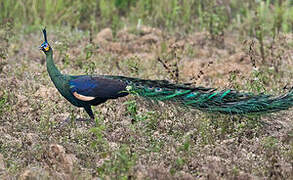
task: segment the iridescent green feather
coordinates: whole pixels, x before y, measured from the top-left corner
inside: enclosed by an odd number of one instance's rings
[[[119,76],[107,76],[107,77],[121,80],[128,83],[128,84],[135,93],[142,97],[157,101],[161,101],[178,103],[188,107],[210,112],[216,112],[226,114],[238,114],[261,113],[267,113],[279,111],[288,109],[293,106],[293,90],[291,90],[287,93],[280,96],[275,96],[263,94],[244,93],[229,89],[227,90],[217,91],[217,89],[200,87],[192,87],[184,85],[178,84],[173,84],[167,81],[163,80],[144,80],[136,78],[131,78]]]

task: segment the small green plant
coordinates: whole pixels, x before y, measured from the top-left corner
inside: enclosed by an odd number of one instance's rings
[[[127,101],[123,104],[127,106],[127,110],[126,114],[129,115],[131,116],[129,117],[131,117],[133,121],[141,121],[145,120],[149,118],[149,113],[143,114],[138,114],[137,109],[137,105],[135,100],[129,100],[131,101]]]
[[[278,140],[277,138],[271,136],[271,137],[264,138],[263,143],[264,147],[268,149],[272,149],[277,148]]]
[[[135,56],[136,57],[132,57],[127,59],[126,60],[125,62],[127,67],[131,74],[131,75],[136,76],[139,74],[139,70],[141,69],[139,60],[140,60],[139,58]]]
[[[131,150],[128,146],[124,145],[122,145],[119,149],[113,152],[113,159],[109,160],[106,160],[101,166],[97,168],[97,171],[101,177],[105,176],[106,175],[110,175],[112,178],[127,179],[131,173],[132,169],[135,165],[136,164],[137,156],[135,152],[131,152]]]
[[[89,60],[92,56],[93,54],[94,46],[92,44],[88,44],[84,49],[85,56],[85,60]]]
[[[135,100],[130,100],[132,101],[127,101],[123,104],[126,105],[127,105],[127,114],[128,114],[133,118],[135,119],[137,114],[137,105]]]
[[[196,135],[200,143],[200,144],[204,146],[204,145],[213,144],[215,140],[214,134],[214,130],[211,123],[212,123],[208,116],[202,119],[199,125],[197,134]]]
[[[178,148],[178,149],[180,153],[180,151],[187,152],[190,150],[191,142],[190,136],[186,137],[185,138],[185,139],[182,145]]]
[[[247,86],[249,91],[255,92],[259,93],[266,92],[265,84],[269,81],[269,79],[266,75],[266,74],[259,70],[253,70],[251,79],[248,83]]]
[[[229,79],[230,85],[233,89],[238,90],[242,87],[241,86],[237,81],[238,77],[239,77],[239,73],[237,71],[233,71],[229,73]]]
[[[115,6],[118,10],[119,11],[119,15],[124,16],[122,15],[126,15],[129,11],[130,8],[136,4],[137,0],[115,0]]]
[[[224,34],[225,29],[229,22],[229,19],[226,13],[226,8],[227,7],[216,4],[219,2],[213,1],[209,1],[204,5],[206,6],[200,5],[198,10],[199,12],[200,25],[201,29],[204,29],[208,31],[211,37],[211,39],[218,43],[216,44],[223,46],[223,39],[222,37]]]
[[[8,94],[5,90],[4,92],[0,91],[1,95],[0,93],[0,117],[4,111],[5,113],[7,106],[8,108]]]
[[[85,69],[85,73],[88,74],[94,74],[96,70],[96,66],[95,62],[91,61],[86,62],[88,63],[84,63],[86,64],[82,67]]]
[[[104,132],[106,128],[104,124],[102,123],[103,121],[103,119],[98,119],[98,117],[96,117],[95,120],[95,127],[90,128],[89,131],[95,137],[93,141],[92,141],[90,145],[91,147],[92,148],[98,151],[102,151],[108,147],[107,141],[104,138]]]

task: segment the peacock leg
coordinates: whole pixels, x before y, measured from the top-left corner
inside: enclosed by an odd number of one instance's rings
[[[91,120],[94,120],[95,118],[90,105],[89,106],[85,106],[84,108],[88,115],[90,116]]]

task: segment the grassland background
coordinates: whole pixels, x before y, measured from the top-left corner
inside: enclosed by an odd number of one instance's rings
[[[0,169],[0,177],[10,179],[17,178],[90,179],[94,178],[113,179],[192,179],[196,178],[209,179],[252,179],[263,178],[288,179],[293,178],[293,129],[292,110],[268,115],[232,116],[205,113],[167,104],[148,102],[134,96],[113,100],[94,108],[97,123],[75,122],[74,118],[88,116],[81,110],[74,107],[64,100],[54,87],[47,74],[44,56],[38,49],[43,40],[41,29],[46,26],[49,34],[49,41],[54,50],[56,63],[64,73],[77,74],[111,74],[153,79],[165,79],[175,82],[190,82],[197,86],[206,86],[222,88],[230,88],[257,93],[281,94],[287,92],[292,85],[293,69],[293,0],[262,1],[258,0],[206,0],[106,0],[92,1],[70,0],[66,1],[54,0],[39,1],[35,0],[0,0]],[[72,122],[66,125],[61,124],[71,114]],[[163,64],[157,58],[163,59]]]

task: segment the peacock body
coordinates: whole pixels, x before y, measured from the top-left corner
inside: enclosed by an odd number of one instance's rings
[[[174,102],[189,107],[209,112],[229,114],[269,113],[288,109],[293,106],[293,91],[292,89],[287,93],[280,96],[275,96],[263,94],[244,93],[229,89],[219,91],[213,88],[195,87],[179,84],[174,84],[164,80],[148,80],[119,76],[99,75],[95,76],[88,75],[72,76],[61,73],[55,65],[53,59],[53,51],[47,41],[46,30],[43,30],[45,41],[40,48],[45,54],[46,58],[47,70],[51,79],[58,90],[72,105],[79,107],[83,107],[92,119],[94,119],[94,115],[90,106],[95,106],[105,102],[110,99],[114,99],[128,95],[131,91],[145,98],[157,101]]]

